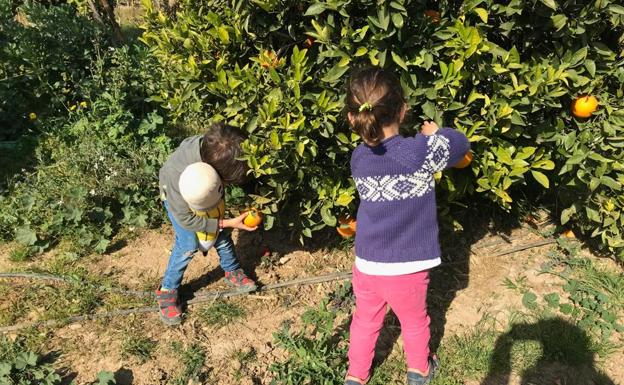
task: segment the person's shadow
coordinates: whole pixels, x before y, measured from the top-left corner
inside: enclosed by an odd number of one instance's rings
[[[522,385],[538,384],[543,385],[615,385],[614,381],[595,367],[595,357],[596,353],[589,337],[582,329],[561,318],[550,318],[531,323],[514,324],[509,331],[498,337],[490,360],[488,374],[480,385],[505,385],[509,384],[512,368],[512,353],[517,343],[528,341],[536,341],[541,345],[542,355],[533,366],[526,369],[520,373]]]

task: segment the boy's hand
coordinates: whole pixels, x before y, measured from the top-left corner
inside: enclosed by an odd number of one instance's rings
[[[239,216],[234,218],[228,219],[224,219],[223,222],[223,228],[235,228],[247,231],[254,231],[258,228],[256,227],[250,227],[244,224],[244,220],[247,216],[247,211]]]
[[[421,133],[426,136],[432,135],[436,133],[437,132],[439,128],[437,124],[435,122],[431,121],[427,121],[422,124],[421,129]]]

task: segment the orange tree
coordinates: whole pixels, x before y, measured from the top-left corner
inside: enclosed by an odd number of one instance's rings
[[[400,76],[414,119],[404,127],[406,135],[415,133],[422,118],[463,130],[471,140],[475,158],[468,169],[447,171],[437,184],[451,203],[479,194],[507,210],[529,190],[542,189],[551,197],[563,224],[570,221],[623,258],[624,254],[624,196],[621,189],[624,182],[624,8],[617,1],[483,0],[436,2],[437,20],[424,1],[397,0],[255,1],[181,1],[176,15],[167,16],[145,1],[147,12],[142,40],[161,63],[160,89],[152,98],[168,110],[171,119],[190,126],[209,119],[222,119],[249,132],[244,155],[259,183],[254,200],[266,215],[265,226],[271,228],[275,222],[298,231],[302,239],[327,226],[336,226],[337,215],[355,211],[357,193],[349,177],[349,157],[359,138],[348,130],[343,114],[344,83],[354,65],[375,65],[394,69]],[[600,105],[590,118],[578,118],[572,115],[572,101],[582,95],[595,95]]]

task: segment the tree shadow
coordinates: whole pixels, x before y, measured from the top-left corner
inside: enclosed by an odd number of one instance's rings
[[[540,384],[567,385],[615,385],[614,381],[595,367],[595,358],[596,352],[592,347],[592,343],[585,331],[561,318],[552,318],[538,321],[534,323],[514,324],[509,331],[498,337],[490,361],[488,374],[480,385],[505,385],[509,384],[512,368],[512,353],[516,344],[527,341],[537,341],[541,346],[542,354],[535,364],[520,373],[522,385]]]

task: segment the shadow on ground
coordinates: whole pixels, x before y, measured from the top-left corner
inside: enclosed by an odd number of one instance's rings
[[[527,341],[537,341],[541,346],[542,354],[534,365],[520,372],[521,385],[541,384],[548,385],[615,385],[614,381],[595,367],[595,352],[589,337],[582,329],[560,318],[553,318],[530,323],[516,324],[507,332],[497,338],[490,362],[488,375],[480,385],[509,385],[512,371],[512,357],[515,345]]]

